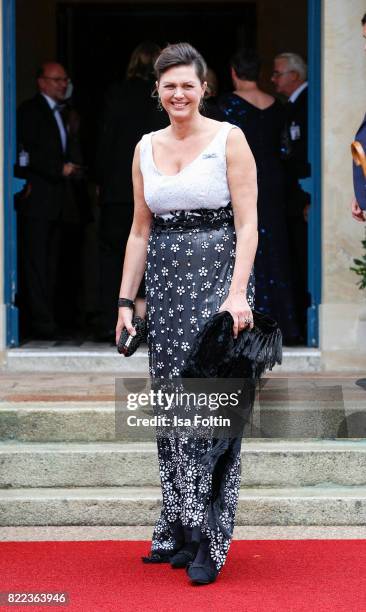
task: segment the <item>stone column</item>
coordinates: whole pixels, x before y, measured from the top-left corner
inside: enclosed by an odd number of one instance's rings
[[[3,166],[4,159],[3,154],[3,144],[4,140],[3,129],[3,105],[0,105],[0,112],[0,366],[3,361],[5,354],[5,345],[6,341],[5,322],[4,288],[4,194],[3,187],[4,183]],[[3,100],[3,43],[2,20],[2,3],[0,3],[0,100]]]
[[[366,347],[361,346],[359,340],[360,317],[366,295],[357,288],[357,276],[349,270],[355,256],[360,256],[362,247],[360,242],[365,233],[365,225],[352,220],[350,209],[350,204],[353,193],[350,145],[366,111],[366,56],[362,34],[361,19],[366,9],[363,0],[324,0],[322,29],[323,41],[323,72],[322,147],[323,166],[322,171],[322,305],[320,309],[320,333],[323,362],[326,369],[360,369],[366,365]]]

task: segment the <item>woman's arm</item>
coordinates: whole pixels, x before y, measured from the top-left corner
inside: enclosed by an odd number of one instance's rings
[[[246,298],[247,285],[254,260],[258,242],[257,225],[257,183],[256,166],[253,155],[242,131],[238,129],[232,129],[228,136],[227,147],[227,175],[233,210],[236,235],[236,256],[232,280],[228,296],[219,311],[229,310],[234,319],[233,333],[236,338],[239,331],[248,325],[244,319],[252,319],[252,314]],[[253,323],[249,323],[249,327],[253,328]]]
[[[134,199],[134,217],[126,247],[121,286],[119,296],[133,300],[135,299],[139,286],[144,274],[146,262],[147,246],[150,233],[152,214],[146,203],[144,198],[143,179],[140,167],[140,142],[136,147],[133,160],[132,168],[132,172]],[[132,325],[132,312],[130,308],[123,307],[119,308],[118,319],[116,329],[116,344],[124,326],[134,336],[135,331]]]

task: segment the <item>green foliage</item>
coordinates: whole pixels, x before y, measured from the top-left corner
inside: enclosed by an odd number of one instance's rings
[[[360,278],[359,282],[357,284],[360,289],[366,289],[366,238],[362,240],[362,244],[364,251],[363,255],[359,258],[353,260],[355,266],[350,268],[350,269],[356,273]]]

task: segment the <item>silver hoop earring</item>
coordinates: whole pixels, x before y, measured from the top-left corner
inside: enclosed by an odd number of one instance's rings
[[[158,94],[157,103],[157,108],[159,111],[163,111],[164,110],[163,105],[162,105],[160,96]]]
[[[163,111],[164,109],[162,105],[161,100],[156,87],[155,86],[153,90],[151,93],[151,97],[155,99],[157,99],[157,108],[159,111]]]

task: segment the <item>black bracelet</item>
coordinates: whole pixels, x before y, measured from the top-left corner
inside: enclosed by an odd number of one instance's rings
[[[132,309],[134,309],[134,301],[126,298],[121,298],[121,296],[118,300],[118,307],[128,307]]]

